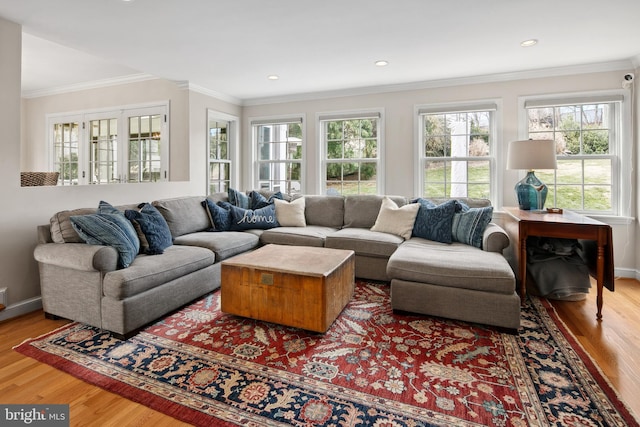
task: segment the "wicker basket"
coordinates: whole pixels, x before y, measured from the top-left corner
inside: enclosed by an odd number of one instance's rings
[[[21,187],[30,186],[55,186],[58,182],[59,172],[21,172]]]

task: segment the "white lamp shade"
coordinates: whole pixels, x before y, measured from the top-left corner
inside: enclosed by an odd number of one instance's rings
[[[523,140],[513,141],[509,143],[507,165],[507,169],[522,169],[526,170],[557,169],[555,141],[551,140]]]

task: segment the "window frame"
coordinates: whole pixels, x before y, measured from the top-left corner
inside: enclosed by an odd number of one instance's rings
[[[570,210],[594,217],[629,217],[631,212],[631,206],[623,204],[622,194],[631,194],[632,188],[631,182],[623,177],[629,176],[633,168],[631,162],[632,157],[631,118],[630,96],[628,89],[621,89],[560,94],[549,94],[534,96],[523,96],[518,98],[519,124],[519,139],[525,139],[529,138],[528,108],[536,108],[599,104],[617,104],[610,116],[616,116],[610,119],[613,123],[610,130],[610,136],[609,155],[591,155],[583,154],[566,157],[558,154],[559,165],[561,160],[573,159],[578,160],[602,158],[611,159],[611,211],[574,209]],[[547,204],[554,203],[553,195],[549,194]],[[553,172],[554,182],[549,184],[556,184],[557,170]],[[523,177],[525,172],[519,170],[519,178]],[[576,185],[584,186],[584,178]]]
[[[142,183],[161,182],[169,180],[170,115],[169,101],[162,102],[122,106],[79,111],[75,112],[46,114],[46,120],[47,132],[48,136],[47,147],[48,166],[50,171],[57,171],[55,144],[54,125],[62,123],[78,123],[78,175],[76,184],[68,183],[61,177],[59,182],[64,186],[73,185],[105,185],[125,183],[129,183],[128,176],[128,154],[129,142],[128,121],[130,117],[149,115],[161,115],[160,157],[161,156],[160,179],[156,181],[140,181],[131,183]],[[117,164],[118,178],[111,182],[100,183],[91,181],[90,129],[89,122],[100,119],[118,119],[118,146],[123,148],[118,148]]]
[[[233,188],[237,185],[238,179],[238,164],[239,124],[239,117],[217,111],[211,109],[207,109],[206,132],[206,179],[205,184],[206,194],[211,194],[211,186],[212,182],[210,174],[210,167],[212,163],[229,164],[229,188]],[[210,151],[210,124],[211,120],[227,122],[227,159],[212,159]]]
[[[320,194],[327,194],[327,163],[350,163],[357,162],[376,163],[376,195],[385,195],[385,134],[385,108],[374,108],[372,109],[362,109],[354,110],[317,113],[316,117],[316,121],[318,132],[319,149],[318,158],[321,159],[321,166],[319,172],[319,187]],[[327,157],[328,143],[325,122],[338,121],[358,120],[361,119],[377,119],[377,158],[329,159]]]
[[[415,134],[415,168],[414,185],[420,197],[425,197],[425,180],[424,175],[426,163],[435,159],[441,159],[445,161],[458,160],[462,161],[469,160],[476,160],[489,161],[489,199],[493,206],[502,206],[502,192],[498,190],[501,188],[503,176],[502,171],[497,167],[498,161],[498,149],[501,145],[502,99],[483,99],[481,100],[456,102],[450,103],[419,104],[414,106]],[[489,125],[490,129],[489,138],[489,155],[485,157],[466,156],[460,157],[447,156],[443,157],[426,157],[424,142],[425,135],[424,130],[424,116],[432,114],[448,114],[482,112],[483,111],[490,112]]]
[[[255,189],[262,189],[260,175],[260,169],[262,165],[281,164],[300,164],[300,174],[299,181],[300,185],[299,194],[306,194],[306,168],[307,151],[306,116],[303,114],[291,114],[289,115],[267,116],[249,118],[248,123],[249,130],[251,137],[251,174],[250,181]],[[273,125],[288,125],[291,124],[300,124],[302,136],[301,147],[301,159],[274,159],[260,160],[259,149],[259,141],[258,128],[262,126]],[[286,188],[277,190],[271,188],[271,191],[277,191],[286,192]],[[282,182],[287,182],[286,177]],[[267,180],[272,183],[272,179]],[[269,189],[273,186],[269,184]]]

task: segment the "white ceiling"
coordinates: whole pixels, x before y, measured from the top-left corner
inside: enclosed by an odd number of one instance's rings
[[[362,89],[377,86],[395,85],[608,63],[637,64],[640,53],[640,0],[315,0],[90,0],[0,0],[0,16],[23,26],[23,94],[99,81],[127,80],[150,75],[183,82],[240,102],[260,99],[330,91]],[[536,47],[520,48],[520,42],[531,37],[540,40]],[[373,62],[380,59],[389,60],[388,67],[376,67]],[[266,78],[274,73],[281,78],[273,82]]]

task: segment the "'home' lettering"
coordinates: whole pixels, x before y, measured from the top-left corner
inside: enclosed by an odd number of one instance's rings
[[[242,219],[236,224],[240,224],[245,223],[253,224],[261,222],[266,222],[271,223],[275,222],[275,218],[271,215],[249,215],[249,212],[245,212]]]

